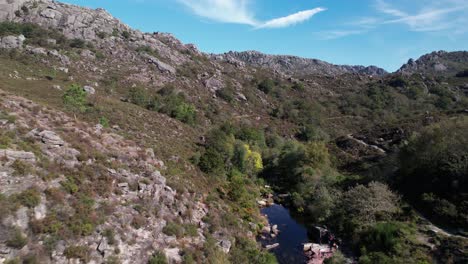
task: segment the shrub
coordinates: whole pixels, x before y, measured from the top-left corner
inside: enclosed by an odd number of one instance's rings
[[[126,31],[123,31],[122,33],[122,37],[126,39],[129,39],[131,35],[130,32]]]
[[[178,104],[171,113],[171,117],[173,117],[180,121],[181,121],[188,124],[193,124],[195,123],[196,115],[196,111],[194,106],[193,105],[182,102],[183,103]]]
[[[16,200],[21,204],[24,206],[31,208],[35,207],[40,203],[41,199],[39,192],[36,189],[32,188],[22,192],[19,194],[15,195]]]
[[[79,259],[84,262],[86,263],[89,261],[90,257],[90,250],[88,247],[84,246],[68,246],[64,251],[64,255],[69,259]]]
[[[168,264],[166,256],[162,253],[161,252],[157,252],[153,254],[148,261],[148,264]]]
[[[266,79],[262,81],[258,84],[258,89],[260,90],[266,94],[270,93],[273,90],[275,86],[275,82],[272,80],[270,79]]]
[[[87,95],[86,91],[80,86],[76,84],[73,84],[66,90],[62,98],[64,105],[70,110],[74,112],[78,112],[81,113],[86,111]]]
[[[31,165],[20,160],[15,160],[11,166],[14,170],[15,170],[14,175],[19,176],[25,176],[32,173],[33,171],[33,169]]]
[[[378,220],[383,220],[391,218],[392,215],[398,212],[399,197],[390,190],[386,184],[375,182],[371,182],[368,186],[360,185],[355,186],[343,194],[340,201],[340,210],[344,211],[343,216],[347,219],[342,219],[346,222],[359,225],[360,226],[367,226],[374,223]]]
[[[81,39],[76,38],[72,40],[71,41],[69,45],[70,47],[74,48],[78,48],[80,49],[85,47],[86,46],[86,42],[85,41]]]
[[[163,231],[163,233],[169,236],[175,236],[178,238],[183,237],[184,233],[184,229],[181,225],[174,222],[168,222],[164,227],[162,231]]]
[[[228,86],[222,89],[218,89],[216,92],[216,94],[217,96],[225,101],[230,103],[234,101],[235,96],[234,95],[235,91],[234,90],[231,86]]]
[[[6,245],[13,248],[20,249],[24,247],[26,245],[28,241],[27,237],[23,235],[21,231],[19,229],[15,229],[13,233],[11,234],[10,238],[6,241]]]
[[[109,126],[109,120],[105,117],[100,117],[99,120],[99,124],[103,126],[104,128],[108,128]]]
[[[132,87],[129,91],[129,101],[132,103],[145,108],[148,106],[149,100],[149,96],[145,89],[138,87]]]

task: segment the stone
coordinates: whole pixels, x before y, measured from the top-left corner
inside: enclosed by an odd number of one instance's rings
[[[162,72],[164,72],[172,74],[176,74],[176,69],[170,65],[161,61],[158,59],[154,57],[149,55],[145,55],[149,63],[156,65],[157,68]]]
[[[6,36],[2,38],[0,38],[0,48],[7,49],[20,49],[23,47],[23,43],[25,39],[26,38],[22,35],[18,35],[20,36]]]
[[[35,220],[41,220],[45,218],[47,214],[47,208],[45,203],[43,202],[42,201],[39,205],[34,208],[34,216]]]
[[[96,93],[95,88],[94,88],[90,86],[84,86],[83,88],[86,92],[86,93],[90,95],[94,95]]]
[[[180,254],[180,249],[178,248],[173,248],[169,249],[164,249],[164,253],[169,263],[180,263],[182,262],[182,258]]]
[[[50,146],[62,146],[66,143],[61,139],[62,138],[55,133],[55,132],[47,130],[45,130],[39,133],[38,134],[38,135],[43,143]]]
[[[226,239],[222,239],[218,241],[218,245],[224,253],[228,254],[229,253],[232,246],[232,244],[230,240]]]
[[[35,155],[31,152],[19,151],[10,150],[6,149],[8,150],[0,150],[0,158],[4,157],[10,161],[19,160],[31,163],[35,163],[36,159]]]
[[[221,89],[225,88],[225,85],[223,81],[218,78],[214,76],[204,81],[204,83],[205,87],[209,89],[213,93]]]
[[[275,244],[265,246],[266,251],[267,250],[271,250],[276,248],[280,246],[280,244],[279,243],[275,243]]]
[[[53,85],[52,88],[58,90],[62,90],[61,86],[59,85]]]

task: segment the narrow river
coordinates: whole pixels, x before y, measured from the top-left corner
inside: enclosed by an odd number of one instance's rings
[[[302,264],[306,262],[306,258],[303,251],[303,244],[309,242],[307,230],[304,226],[291,217],[289,210],[281,205],[273,204],[272,206],[266,207],[261,210],[262,215],[267,215],[270,226],[277,225],[280,232],[275,238],[267,237],[264,239],[259,239],[263,246],[271,245],[279,242],[279,246],[270,251],[275,254],[280,264]]]

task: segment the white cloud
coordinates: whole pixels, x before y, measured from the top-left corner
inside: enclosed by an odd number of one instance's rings
[[[316,14],[325,10],[324,8],[316,8],[302,11],[283,17],[277,18],[264,22],[257,20],[251,8],[254,0],[177,0],[182,4],[188,8],[195,14],[201,17],[207,18],[214,21],[226,23],[232,23],[249,25],[258,28],[281,28],[297,24],[306,21]]]
[[[314,8],[314,9],[302,11],[283,17],[270,20],[263,23],[257,26],[257,28],[281,28],[286,27],[300,23],[308,20],[313,16],[318,13],[322,12],[326,10],[325,8]]]
[[[322,40],[329,40],[341,38],[353,35],[358,35],[367,32],[366,30],[333,30],[329,31],[317,32],[318,38],[320,38]]]
[[[376,7],[379,12],[392,16],[393,17],[383,22],[383,24],[397,24],[397,23],[406,25],[413,31],[421,32],[440,31],[451,29],[455,30],[463,26],[457,22],[457,18],[461,16],[467,16],[461,11],[468,9],[468,3],[458,0],[454,0],[432,1],[426,2],[426,5],[413,14],[403,11],[392,6],[383,0],[378,0]]]

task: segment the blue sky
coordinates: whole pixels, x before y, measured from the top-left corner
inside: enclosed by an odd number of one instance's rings
[[[468,0],[235,0],[63,0],[70,3],[94,8],[102,7],[131,27],[147,32],[170,32],[185,43],[194,43],[204,52],[222,53],[232,50],[236,51],[255,50],[271,54],[282,54],[321,59],[335,64],[376,65],[390,71],[395,71],[410,58],[417,58],[426,53],[436,50],[468,50]]]

